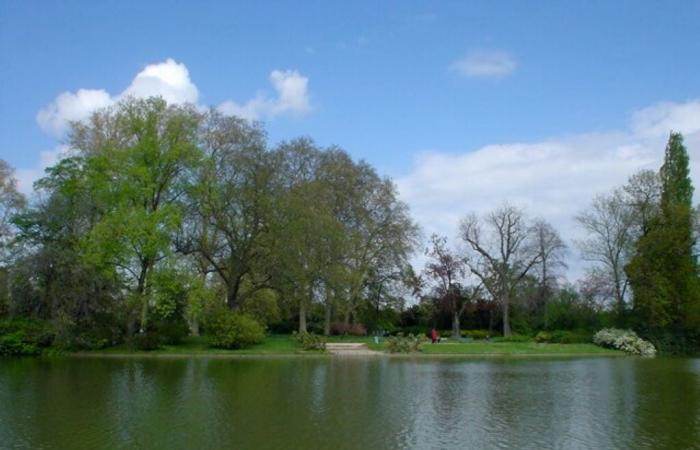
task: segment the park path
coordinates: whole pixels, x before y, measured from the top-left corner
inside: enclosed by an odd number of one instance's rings
[[[373,356],[380,355],[381,352],[370,350],[365,343],[326,343],[326,349],[330,354],[340,356]]]

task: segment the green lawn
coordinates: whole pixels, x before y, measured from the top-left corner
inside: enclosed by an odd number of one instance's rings
[[[606,349],[592,344],[543,344],[532,342],[495,342],[476,341],[465,343],[453,343],[425,344],[422,348],[422,353],[427,354],[447,354],[454,355],[458,354],[471,355],[556,355],[596,354],[621,355],[625,353],[615,350]]]
[[[422,354],[429,355],[576,355],[585,354],[608,355],[622,355],[619,351],[606,349],[590,344],[540,344],[533,342],[496,342],[476,341],[459,343],[447,342],[436,344],[425,343],[422,348]],[[234,350],[216,349],[208,346],[208,341],[206,337],[188,337],[181,345],[166,346],[156,351],[135,351],[124,345],[117,346],[91,353],[119,355],[124,354],[183,355],[282,355],[305,354],[318,354],[318,352],[305,352],[291,335],[272,335],[267,337],[263,343],[244,349]],[[383,337],[379,344],[375,344],[373,336],[357,337],[352,336],[344,337],[333,336],[328,338],[328,342],[359,342],[367,344],[371,350],[380,351],[385,351],[385,340]]]

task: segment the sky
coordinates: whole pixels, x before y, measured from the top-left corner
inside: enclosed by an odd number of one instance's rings
[[[469,212],[484,213],[507,201],[555,224],[570,247],[571,277],[579,276],[583,267],[573,241],[582,236],[573,219],[595,196],[621,184],[638,169],[658,169],[670,129],[684,132],[697,186],[700,180],[700,87],[700,1],[655,2],[647,1],[473,2],[353,1],[254,2],[212,1],[0,1],[0,157],[15,167],[21,190],[30,195],[32,182],[65,151],[67,121],[84,119],[90,112],[127,96],[161,95],[172,103],[189,102],[264,122],[272,144],[299,136],[310,136],[323,146],[338,145],[395,180],[401,199],[408,203],[425,236],[435,232],[449,236],[455,244],[459,219]]]

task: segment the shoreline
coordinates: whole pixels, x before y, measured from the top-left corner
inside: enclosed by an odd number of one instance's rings
[[[578,353],[457,353],[394,353],[378,352],[374,354],[363,353],[359,354],[303,353],[247,353],[243,354],[229,353],[208,353],[204,352],[176,353],[155,352],[151,353],[141,352],[125,353],[96,352],[72,352],[61,356],[77,358],[111,358],[115,359],[126,358],[165,359],[183,359],[187,358],[200,359],[280,359],[303,358],[362,358],[373,359],[382,357],[396,359],[475,359],[484,358],[488,359],[501,358],[506,359],[515,358],[519,359],[530,358],[536,359],[551,358],[557,358],[568,359],[580,357],[588,358],[595,357],[621,357],[632,356],[622,352]]]

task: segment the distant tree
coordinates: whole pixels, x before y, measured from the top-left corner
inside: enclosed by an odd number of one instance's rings
[[[460,318],[471,303],[480,293],[481,285],[469,287],[463,286],[464,279],[466,274],[466,263],[461,257],[447,247],[447,238],[433,234],[430,239],[431,246],[425,251],[429,259],[424,268],[424,276],[433,282],[431,296],[440,302],[441,306],[449,312],[452,318],[452,336],[456,339],[461,339]]]
[[[539,255],[539,264],[535,267],[538,273],[539,293],[539,299],[542,307],[544,329],[548,328],[549,323],[548,310],[548,306],[549,300],[556,288],[557,278],[561,270],[567,268],[564,258],[566,253],[567,247],[553,226],[542,219],[537,219],[532,228],[533,238],[536,251]]]
[[[700,323],[700,287],[698,283],[698,269],[693,251],[693,219],[692,200],[693,188],[689,173],[689,158],[680,133],[671,133],[666,149],[664,162],[659,173],[661,181],[661,196],[659,213],[650,217],[646,231],[636,243],[636,253],[627,267],[634,295],[635,315],[640,325],[654,335],[665,329],[677,336],[681,334],[697,334]]]
[[[511,301],[515,296],[516,290],[523,280],[541,261],[541,255],[533,241],[532,228],[528,225],[524,214],[520,209],[506,204],[487,215],[482,223],[476,215],[472,214],[463,219],[460,226],[462,239],[468,244],[469,254],[466,260],[470,271],[479,278],[490,294],[500,306],[503,314],[503,336],[511,336],[510,313]]]
[[[5,251],[9,242],[12,232],[11,218],[26,206],[26,199],[23,194],[18,191],[17,186],[17,181],[14,175],[14,169],[10,167],[6,161],[0,159],[0,262],[0,267],[6,259]]]

